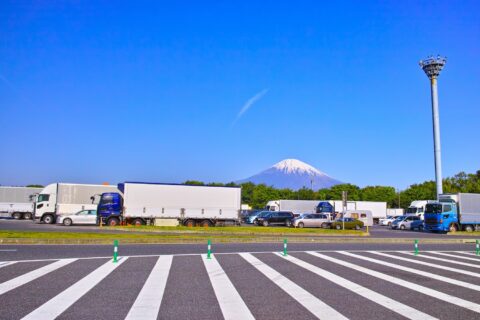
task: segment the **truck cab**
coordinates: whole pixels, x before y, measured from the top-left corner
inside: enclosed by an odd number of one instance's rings
[[[100,199],[97,209],[97,214],[100,222],[113,226],[117,225],[121,222],[121,218],[123,211],[123,197],[118,193],[112,193],[102,193]]]
[[[447,199],[441,199],[441,202],[434,202],[426,204],[425,208],[424,219],[425,225],[425,229],[431,231],[441,231],[446,232],[450,231],[452,232],[458,230],[458,222],[457,205],[454,201]]]
[[[42,221],[48,224],[54,223],[56,220],[56,206],[57,184],[48,184],[40,193],[36,198],[34,206],[34,217],[35,221]]]

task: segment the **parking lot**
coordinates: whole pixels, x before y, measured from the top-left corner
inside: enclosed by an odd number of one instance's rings
[[[410,251],[323,251],[290,252],[286,257],[279,252],[247,252],[215,254],[208,260],[206,255],[188,254],[137,256],[121,256],[116,264],[106,257],[95,257],[26,261],[0,261],[0,296],[2,300],[2,319],[128,319],[372,319],[478,319],[480,311],[480,258],[468,251],[428,251],[416,256]]]

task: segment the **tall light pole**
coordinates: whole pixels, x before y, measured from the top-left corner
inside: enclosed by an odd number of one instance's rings
[[[437,200],[439,195],[443,193],[442,180],[441,155],[440,136],[439,111],[438,104],[437,79],[446,62],[446,58],[440,56],[434,57],[432,56],[420,61],[419,64],[430,80],[431,84],[431,91],[432,109],[433,123],[434,145],[435,168],[436,184]]]

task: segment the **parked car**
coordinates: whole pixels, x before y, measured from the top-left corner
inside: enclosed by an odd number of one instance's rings
[[[252,210],[242,218],[243,222],[247,223],[248,224],[252,224],[255,218],[260,214],[261,210]]]
[[[415,220],[410,223],[410,230],[414,230],[423,231],[424,229],[424,221],[420,219],[416,220]]]
[[[339,230],[343,229],[343,225],[345,225],[345,229],[354,229],[359,230],[363,228],[364,224],[362,221],[351,218],[341,218],[337,220],[336,220],[331,224],[331,228]]]
[[[399,230],[411,229],[411,223],[415,221],[423,221],[417,216],[410,215],[408,216],[403,217],[400,219],[395,221],[395,229],[396,228],[401,229]],[[392,224],[392,229],[394,225],[394,224]]]
[[[294,216],[292,212],[284,211],[278,211],[276,212],[269,212],[268,214],[264,215],[259,215],[256,219],[257,225],[269,226],[270,225],[280,225],[291,226],[294,218]]]
[[[403,219],[407,216],[400,216],[398,217],[392,221],[391,225],[390,223],[390,228],[394,230],[395,229],[397,229],[400,222],[404,220]]]
[[[249,217],[249,222],[250,220],[252,224],[258,225],[258,219],[264,217],[272,212],[270,211],[260,211],[262,212],[257,212],[256,215]]]
[[[395,219],[399,218],[397,217],[401,217],[404,215],[399,215],[391,216],[391,215],[379,220],[379,224],[382,226],[391,226],[391,225]]]
[[[326,214],[303,214],[293,220],[292,225],[295,227],[301,228],[306,227],[319,227],[326,228],[330,225],[330,220]]]
[[[62,224],[66,226],[70,226],[74,224],[91,225],[96,225],[97,223],[97,210],[82,210],[74,214],[64,215],[59,215],[57,218],[57,224]]]

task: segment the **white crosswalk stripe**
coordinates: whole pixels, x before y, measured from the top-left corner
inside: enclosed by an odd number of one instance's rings
[[[104,264],[73,285],[68,288],[23,318],[25,320],[44,320],[53,319],[57,317],[96,285],[115,269],[128,259],[124,257],[119,259],[117,263],[109,261]]]
[[[276,271],[249,253],[240,253],[239,255],[241,256],[258,270],[271,280],[284,291],[297,301],[319,319],[347,319],[346,317],[316,297]]]
[[[479,280],[480,273],[470,269],[480,267],[480,260],[474,253],[462,251],[425,251],[414,257],[408,251],[298,251],[311,254],[308,261],[297,254],[285,256],[278,252],[265,252],[261,255],[274,255],[280,258],[265,260],[254,253],[228,253],[228,259],[217,254],[208,259],[206,255],[200,255],[203,264],[200,269],[195,268],[188,278],[197,281],[202,290],[209,290],[210,301],[219,305],[212,314],[225,319],[254,319],[254,314],[265,318],[264,308],[259,313],[260,304],[252,303],[252,298],[245,296],[246,283],[237,289],[239,278],[250,282],[265,276],[262,281],[272,281],[282,292],[283,299],[294,301],[297,307],[317,318],[345,320],[355,307],[357,303],[368,301],[368,312],[376,311],[378,319],[395,313],[405,318],[417,320],[444,318],[435,308],[423,308],[421,304],[409,305],[412,299],[399,301],[391,291],[377,292],[375,288],[382,283],[402,287],[414,293],[429,296],[440,305],[452,310],[452,315],[459,311],[467,317],[480,312],[479,298],[472,290],[480,292],[480,284],[465,279]],[[137,267],[147,265],[142,261],[153,256],[133,258],[122,270],[117,270],[129,257],[121,257],[116,264],[109,260],[82,278],[78,277],[73,285],[54,286],[45,289],[50,292],[48,298],[35,304],[25,304],[19,314],[19,318],[40,320],[51,319],[64,315],[71,316],[82,310],[79,306],[95,298],[87,292],[99,292],[99,288],[107,285],[106,279],[118,279],[124,275],[136,277]],[[171,304],[181,291],[167,291],[176,286],[180,273],[171,267],[175,259],[185,259],[180,255],[159,255],[151,269],[141,271],[145,283],[138,283],[125,301],[119,317],[130,320],[155,319],[160,315],[174,311]],[[18,276],[19,271],[6,266],[24,265],[35,262],[0,261],[0,274],[2,279],[10,279],[0,284],[0,293],[12,307],[15,295],[20,297],[18,305],[22,306],[21,299],[29,299],[28,284],[36,280],[36,292],[49,281],[56,281],[56,273],[62,274],[68,271],[60,268],[79,262],[80,259],[43,260],[48,264]],[[305,289],[276,267],[281,263],[281,270],[301,270],[303,277],[321,278],[326,290],[335,287],[335,292],[349,296],[348,312],[335,308],[314,293]],[[232,277],[232,267],[241,260],[241,265],[250,264],[255,270]],[[368,276],[379,284],[372,286],[356,283],[355,279],[364,279]],[[129,286],[121,286],[109,281],[108,287],[125,289]],[[309,261],[316,258],[324,260],[318,266]],[[450,285],[447,294],[440,288],[446,288],[445,283]],[[440,274],[429,270],[449,271]],[[208,276],[196,277],[205,271]],[[456,264],[451,267],[441,261]],[[409,279],[405,273],[409,273],[415,281]],[[455,275],[464,275],[458,280]],[[353,275],[362,272],[361,277]],[[171,307],[162,310],[165,305]],[[228,269],[223,269],[224,262]],[[189,298],[196,295],[190,293]]]
[[[465,257],[450,254],[441,252],[431,252],[432,254],[445,256],[447,257],[451,257],[459,259],[467,260],[471,261],[475,261],[480,262],[480,260],[475,258]]]
[[[138,296],[135,302],[131,308],[126,318],[127,320],[146,319],[156,319],[159,311],[164,292],[172,262],[174,256],[169,255],[165,256],[160,256],[150,274]]]
[[[438,261],[446,262],[454,264],[476,268],[480,268],[480,265],[477,265],[469,263],[457,261],[449,259],[440,258],[438,257],[433,257],[428,255],[422,254],[424,255],[417,256],[420,257]],[[401,252],[404,254],[415,256],[413,253],[407,252]]]
[[[27,273],[5,282],[0,284],[0,295],[30,282],[38,278],[56,270],[73,262],[78,259],[63,259],[47,265]]]
[[[330,272],[324,270],[311,264],[291,256],[285,257],[285,259],[328,280],[353,292],[382,306],[388,309],[398,313],[410,319],[422,320],[427,319],[438,319],[433,317],[414,308],[408,306],[369,289],[359,285],[342,277],[336,275]]]
[[[394,284],[405,287],[411,290],[419,292],[432,297],[470,310],[475,312],[480,313],[480,305],[442,292],[401,279],[379,272],[351,263],[338,259],[322,254],[314,252],[307,252],[312,255],[320,258],[355,270],[383,280],[388,281]]]
[[[474,272],[469,271],[451,267],[435,264],[422,261],[393,255],[380,252],[372,251],[367,251],[370,253],[377,255],[394,259],[409,262],[416,264],[427,266],[433,268],[454,272],[480,278],[480,273]]]
[[[480,291],[480,286],[466,282],[446,277],[416,269],[395,264],[355,254],[343,251],[340,251],[341,254],[352,257],[362,260],[378,264],[392,268],[409,272],[429,278],[463,287],[476,291]]]
[[[206,255],[202,255],[202,258],[216,296],[224,317],[226,320],[235,319],[255,319],[241,297],[216,259],[214,255],[208,260]]]

